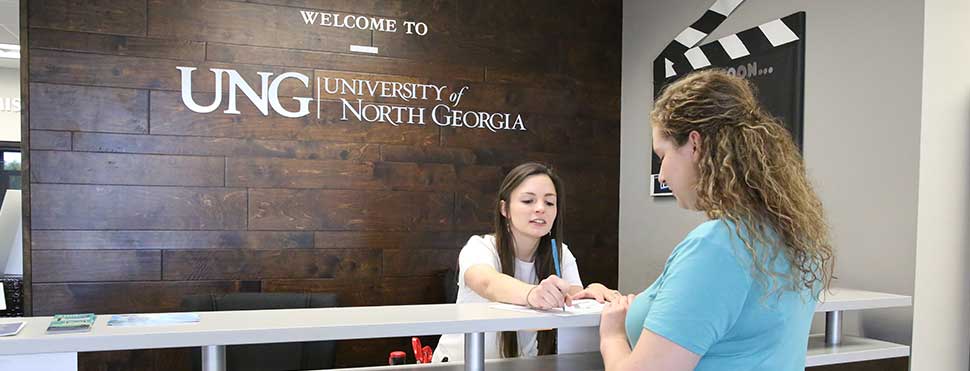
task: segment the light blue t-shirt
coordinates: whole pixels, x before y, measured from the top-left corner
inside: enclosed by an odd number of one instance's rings
[[[804,370],[808,335],[816,302],[810,290],[799,292],[785,291],[780,297],[775,293],[766,296],[766,287],[754,278],[751,255],[734,231],[734,224],[721,220],[711,220],[698,226],[673,250],[657,280],[634,300],[629,309],[626,319],[626,331],[632,348],[645,328],[701,356],[695,371],[716,370],[746,371],[751,370]],[[789,264],[782,254],[771,265],[776,272],[787,272]],[[759,255],[767,251],[763,246],[759,246]]]

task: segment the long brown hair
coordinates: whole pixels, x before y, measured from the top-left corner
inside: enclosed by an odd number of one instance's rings
[[[766,285],[767,294],[809,289],[816,295],[829,288],[833,277],[834,256],[822,205],[807,178],[802,158],[787,129],[761,107],[756,97],[754,89],[747,80],[717,69],[709,69],[693,73],[669,85],[657,100],[651,115],[652,124],[664,138],[672,140],[678,147],[684,145],[692,131],[700,132],[702,140],[699,146],[698,177],[695,189],[697,196],[696,208],[705,212],[708,218],[733,221],[735,231],[753,257],[756,280]],[[780,254],[791,264],[788,272],[777,272],[771,265]],[[755,243],[768,247],[769,251],[756,251]]]
[[[512,192],[530,176],[539,175],[546,175],[551,179],[556,191],[556,200],[557,216],[553,223],[550,233],[540,238],[534,257],[534,265],[537,278],[542,279],[554,273],[554,265],[551,249],[551,239],[555,237],[557,244],[558,258],[561,264],[564,219],[563,215],[565,194],[562,181],[550,167],[536,162],[528,162],[520,165],[512,169],[505,177],[499,188],[498,197],[495,203],[494,230],[496,245],[502,267],[502,273],[515,277],[515,244],[509,220],[503,214],[508,215]],[[499,350],[503,358],[518,357],[518,345],[516,331],[504,331],[500,333]],[[537,337],[539,355],[556,354],[556,347],[557,331],[553,330],[539,331]],[[530,282],[531,285],[539,282]]]

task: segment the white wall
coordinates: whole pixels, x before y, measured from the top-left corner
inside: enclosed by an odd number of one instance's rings
[[[970,71],[966,68],[970,57],[970,0],[926,0],[923,72],[923,84],[918,221],[914,307],[913,348],[911,364],[913,370],[968,370],[970,345],[970,253],[967,248],[970,237]]]
[[[806,10],[806,54],[804,150],[808,171],[826,208],[837,253],[837,286],[913,295],[914,284],[923,30],[923,1],[746,0],[704,43],[793,13]],[[649,1],[629,0],[624,2],[621,116],[620,254],[619,283],[622,291],[641,291],[655,279],[673,246],[702,219],[703,215],[679,210],[671,199],[649,197],[650,142],[648,114],[652,106],[652,61],[664,46],[708,8],[714,0]],[[911,308],[851,312],[846,315],[846,332],[908,344],[911,338]]]
[[[20,99],[20,82],[19,69],[7,68],[0,67],[0,141],[20,142],[21,122],[21,112],[12,110],[13,106],[12,103],[8,108],[6,101],[10,99]]]

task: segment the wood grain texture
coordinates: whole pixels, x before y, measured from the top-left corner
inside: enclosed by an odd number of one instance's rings
[[[325,29],[316,24],[310,26],[304,22],[298,10],[294,8],[214,0],[148,0],[148,35],[158,37],[218,42],[247,45],[274,46],[296,49],[349,52],[349,45],[370,45],[371,31],[363,30],[330,27]],[[251,19],[260,21],[258,32],[254,32]]]
[[[409,249],[405,250],[393,249],[385,249],[383,257],[384,277],[390,277],[432,275],[446,270],[450,268],[454,269],[458,269],[458,250],[426,249]]]
[[[33,299],[36,310],[34,316],[46,316],[58,313],[92,312],[100,314],[119,313],[144,313],[178,311],[182,298],[189,295],[212,293],[227,293],[239,291],[239,283],[235,281],[194,281],[172,282],[151,281],[147,282],[132,281],[130,282],[81,283],[67,283],[35,284],[33,288],[35,292]]]
[[[269,157],[328,160],[375,161],[380,160],[380,144],[350,143],[299,140],[265,140],[234,138],[170,136],[162,135],[135,135],[79,132],[74,134],[75,151],[126,153],[187,155],[229,157]]]
[[[30,133],[30,145],[31,149],[46,150],[62,150],[69,151],[72,147],[72,137],[70,132],[60,131],[32,130]]]
[[[285,66],[341,71],[356,71],[366,73],[380,73],[407,76],[424,76],[432,78],[445,78],[469,81],[482,81],[485,69],[483,65],[452,64],[443,62],[431,63],[421,61],[390,58],[383,56],[357,55],[329,52],[308,51],[256,46],[226,44],[210,42],[206,44],[207,60],[215,62],[253,64],[265,63],[270,65]]]
[[[32,233],[31,246],[33,250],[113,250],[120,249],[127,250],[134,249],[155,250],[178,249],[283,249],[287,248],[302,249],[314,248],[314,234],[310,232],[273,232],[251,231],[79,231],[67,231],[39,230]]]
[[[83,152],[49,151],[32,151],[33,168],[31,169],[34,183],[111,184],[124,185],[203,186],[225,186],[225,160],[221,158],[185,156],[95,153]]]
[[[359,250],[276,249],[270,250],[234,249],[209,249],[207,250],[164,250],[163,255],[163,279],[172,281],[191,280],[243,279],[253,277],[268,279],[279,278],[322,278],[365,279],[381,276],[381,252],[377,250]]]
[[[30,83],[31,107],[30,125],[31,129],[40,129],[131,133],[148,133],[148,92],[139,90]]]
[[[392,232],[382,231],[378,232],[360,231],[323,231],[314,233],[314,244],[315,248],[336,249],[365,249],[369,248],[380,249],[459,249],[469,237],[467,233],[461,232]]]
[[[37,230],[44,229],[184,229],[197,230],[220,229],[242,229],[246,227],[246,191],[237,189],[212,188],[146,187],[121,186],[69,185],[40,184],[33,184],[31,203],[33,228]]]
[[[29,6],[28,26],[32,27],[58,29],[62,30],[107,33],[127,35],[144,35],[146,31],[146,13],[145,0],[94,0],[90,1],[64,0],[36,0],[28,2]]]
[[[29,62],[29,78],[31,82],[38,82],[109,87],[181,91],[181,71],[175,67],[196,67],[191,73],[192,92],[209,92],[209,104],[212,100],[211,93],[216,91],[214,68],[231,69],[237,71],[251,86],[260,86],[258,72],[269,72],[275,76],[287,72],[296,72],[312,77],[312,71],[306,70],[255,65],[246,65],[196,62],[144,57],[96,54],[40,49],[33,49],[32,56]],[[280,83],[279,91],[282,96],[309,96],[312,90],[295,79],[286,79]],[[228,92],[228,79],[222,78],[222,92]]]
[[[446,230],[452,225],[452,195],[447,193],[329,190],[255,189],[249,190],[249,228],[253,230],[338,230],[423,231]]]
[[[131,280],[148,281],[161,279],[161,251],[143,250],[127,250],[105,251],[94,250],[84,251],[54,251],[34,250],[32,254],[33,281],[38,283],[59,282],[112,281],[126,281]]]
[[[175,59],[190,61],[203,61],[205,57],[205,43],[197,41],[152,38],[132,36],[110,35],[61,31],[37,28],[31,29],[30,48],[129,56]]]

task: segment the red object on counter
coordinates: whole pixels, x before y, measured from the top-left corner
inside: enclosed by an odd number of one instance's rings
[[[433,351],[430,346],[422,346],[419,337],[412,337],[412,346],[415,357],[417,363],[431,363]]]
[[[402,351],[394,351],[389,354],[388,363],[390,365],[401,365],[406,363],[406,353]]]

